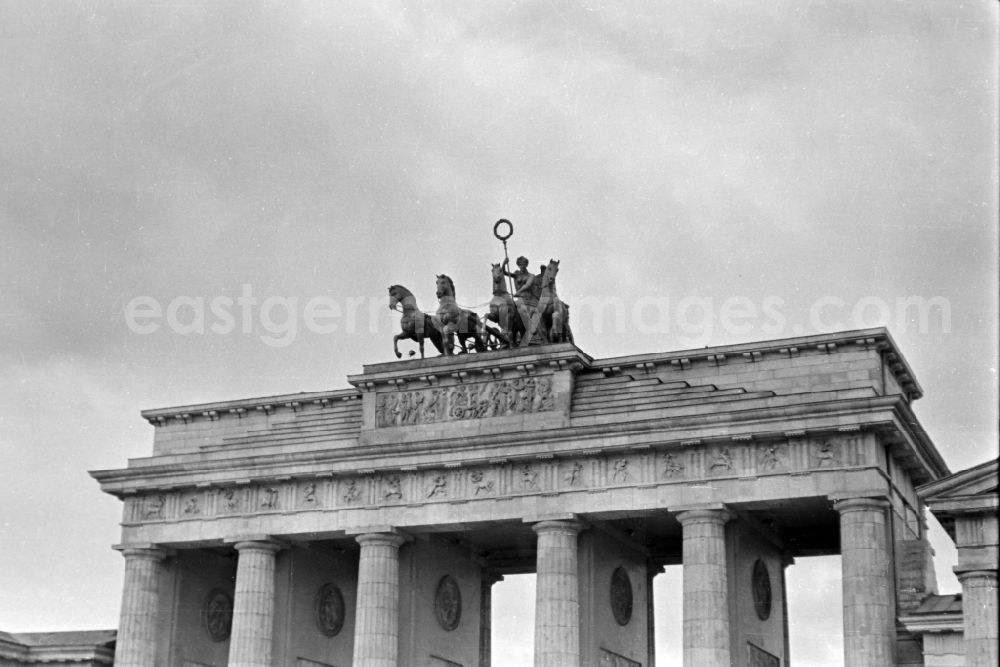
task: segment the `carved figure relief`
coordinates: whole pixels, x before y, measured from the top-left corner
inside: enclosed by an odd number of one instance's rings
[[[432,478],[431,485],[428,490],[426,496],[428,498],[447,496],[447,477],[443,474],[436,475]]]
[[[778,445],[767,445],[762,448],[759,459],[759,463],[760,469],[768,471],[773,471],[783,464],[782,463]]]
[[[457,628],[461,617],[461,595],[459,587],[455,579],[450,575],[445,575],[440,580],[437,587],[434,600],[435,614],[440,625],[445,631],[451,631]]]
[[[229,488],[222,491],[223,504],[226,511],[231,513],[239,510],[240,506],[240,499],[236,489]]]
[[[574,462],[565,475],[564,478],[568,486],[576,486],[580,484],[580,476],[584,468],[582,464],[578,462]]]
[[[631,582],[627,572],[623,567],[619,567],[614,570],[611,578],[610,595],[611,608],[616,621],[621,626],[627,625],[631,620],[633,605],[633,595]]]
[[[318,591],[315,597],[315,619],[318,628],[323,635],[330,637],[336,636],[342,630],[345,619],[345,602],[339,587],[332,583],[325,583]]]
[[[384,479],[385,487],[383,494],[383,498],[387,500],[392,499],[402,499],[403,495],[401,487],[401,480],[399,475],[390,475]]]
[[[262,489],[261,495],[260,506],[265,509],[275,509],[278,503],[279,491],[277,488],[271,487],[266,487]]]
[[[728,448],[723,448],[715,452],[712,456],[710,467],[710,472],[718,472],[733,471],[733,462],[731,454]]]
[[[190,516],[201,514],[200,504],[200,500],[198,496],[190,496],[185,501],[183,511],[184,515]]]
[[[233,612],[233,601],[231,596],[224,590],[217,588],[211,590],[205,601],[202,614],[204,627],[212,641],[219,642],[224,641],[230,636]]]
[[[757,615],[760,620],[767,620],[771,614],[772,594],[769,573],[765,563],[759,557],[754,564],[752,572],[752,592],[755,610]]]
[[[155,519],[164,519],[164,510],[166,502],[166,495],[155,495],[147,498],[145,504],[143,514],[143,518],[148,520]]]
[[[381,427],[413,425],[455,420],[480,419],[553,410],[555,406],[551,377],[528,377],[514,379],[456,385],[451,387],[379,393],[376,398],[376,426]]]
[[[352,504],[359,500],[361,496],[361,491],[358,487],[357,480],[352,479],[347,482],[344,493],[342,497],[345,503]]]
[[[494,490],[495,484],[492,480],[486,480],[483,472],[479,470],[475,470],[470,473],[470,479],[474,488],[474,495],[487,494],[492,494]]]
[[[839,448],[833,443],[827,440],[823,440],[817,443],[816,462],[816,467],[832,467],[840,465]]]
[[[316,494],[316,484],[312,482],[309,482],[302,485],[301,492],[302,504],[307,505],[313,505],[317,503]]]
[[[664,459],[664,473],[665,477],[669,478],[681,476],[683,473],[684,467],[673,454],[668,453]]]
[[[530,464],[524,464],[521,468],[520,472],[521,484],[522,488],[529,490],[537,490],[538,488],[537,482],[538,474]]]
[[[614,463],[614,469],[612,475],[612,482],[624,483],[629,479],[630,475],[628,468],[629,463],[627,459],[619,458]]]

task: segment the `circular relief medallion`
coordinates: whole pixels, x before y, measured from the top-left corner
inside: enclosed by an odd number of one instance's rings
[[[339,587],[332,583],[328,583],[321,586],[315,597],[315,617],[316,623],[321,633],[330,637],[335,636],[342,630],[345,619],[345,603]]]
[[[203,620],[205,629],[212,640],[218,642],[226,640],[230,636],[233,613],[233,601],[231,596],[224,590],[217,588],[211,591],[206,599],[203,610]]]
[[[757,615],[760,620],[767,620],[771,614],[772,596],[770,578],[768,570],[763,560],[757,559],[753,566],[752,583],[752,591],[755,610]]]
[[[610,597],[612,612],[617,623],[622,626],[628,625],[632,616],[633,604],[633,593],[630,579],[626,570],[622,567],[617,567],[613,573],[611,580]]]
[[[447,631],[452,631],[458,626],[461,615],[461,596],[459,586],[453,577],[445,574],[438,583],[435,595],[435,613],[440,626]]]

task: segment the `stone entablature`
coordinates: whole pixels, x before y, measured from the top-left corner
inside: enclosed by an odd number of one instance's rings
[[[142,493],[128,498],[124,523],[133,524],[303,511],[401,505],[408,506],[584,491],[595,493],[617,489],[675,483],[695,485],[728,479],[750,482],[766,476],[870,468],[880,465],[872,445],[874,436],[858,434],[765,442],[739,441],[702,447],[697,441],[669,448],[594,452],[571,456],[508,459],[420,469],[391,468],[340,475],[323,474],[300,478]]]

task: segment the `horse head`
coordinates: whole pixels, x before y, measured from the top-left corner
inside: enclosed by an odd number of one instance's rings
[[[544,268],[541,278],[541,284],[543,288],[547,288],[554,289],[555,284],[555,280],[559,270],[559,260],[550,259],[548,263]]]
[[[439,299],[446,296],[455,297],[455,287],[451,278],[444,274],[436,275],[436,295]]]
[[[388,289],[390,299],[389,302],[389,310],[396,310],[396,306],[403,302],[408,298],[412,299],[413,295],[406,287],[399,285],[391,285]]]

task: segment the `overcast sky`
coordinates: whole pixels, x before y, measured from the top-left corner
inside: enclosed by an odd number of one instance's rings
[[[489,298],[489,264],[504,256],[491,225],[502,216],[514,222],[510,256],[560,260],[559,291],[573,309],[577,345],[593,356],[672,350],[887,324],[926,391],[915,412],[954,471],[994,457],[997,449],[997,2],[986,1],[833,1],[368,3],[258,2],[0,2],[0,591],[0,630],[116,627],[123,567],[116,552],[120,501],[102,494],[86,470],[118,467],[151,451],[152,431],[139,409],[344,386],[362,364],[389,360],[398,318],[380,300],[392,282],[410,286],[425,310],[434,310],[434,274],[453,276],[461,303],[477,307]],[[819,606],[831,604],[823,583],[801,587],[798,664],[825,665]],[[342,310],[334,332],[310,328],[305,311],[310,300]],[[256,309],[228,308],[229,322],[209,309],[248,292],[259,300]],[[128,322],[128,305],[156,303],[162,315]],[[677,601],[662,601],[657,620],[676,628]],[[812,582],[837,582],[835,564],[815,567]]]

